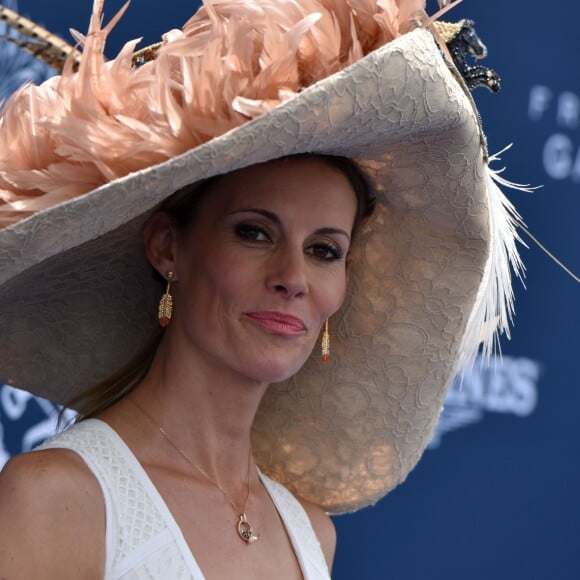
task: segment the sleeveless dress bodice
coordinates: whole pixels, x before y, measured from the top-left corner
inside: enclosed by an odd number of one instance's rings
[[[76,452],[84,461],[99,483],[104,497],[106,521],[106,545],[105,580],[203,580],[204,576],[185,540],[184,536],[161,496],[135,456],[117,433],[103,421],[88,419],[47,441],[38,449],[63,448]],[[329,580],[330,576],[319,542],[303,507],[285,487],[260,473],[260,477],[276,508],[286,529],[305,580]]]

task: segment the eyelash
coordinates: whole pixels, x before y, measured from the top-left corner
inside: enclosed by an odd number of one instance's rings
[[[325,243],[321,242],[313,244],[306,249],[307,254],[326,262],[330,262],[337,261],[343,258],[343,252],[337,247],[330,243]],[[322,249],[324,256],[315,253]]]
[[[235,231],[238,236],[249,241],[261,242],[264,240],[259,240],[251,234],[257,233],[261,234],[266,237],[269,242],[271,238],[268,233],[261,227],[255,225],[247,224],[240,224],[236,226]]]
[[[312,244],[306,248],[305,253],[324,262],[330,262],[340,260],[344,257],[342,250],[335,245],[329,242],[318,242]],[[263,243],[266,241],[271,241],[271,237],[263,227],[250,224],[238,224],[235,229],[235,233],[241,238],[250,242]],[[260,234],[267,240],[257,239]],[[321,250],[323,255],[319,255]]]

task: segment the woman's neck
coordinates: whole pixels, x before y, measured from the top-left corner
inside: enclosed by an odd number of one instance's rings
[[[149,417],[139,414],[134,404],[124,405],[126,414],[131,413],[132,420],[144,422],[143,428],[152,432],[151,440],[160,442],[158,447],[166,448],[159,430],[161,426],[171,441],[212,479],[226,485],[237,486],[247,480],[248,458],[250,451],[250,430],[261,399],[268,385],[254,381],[216,365],[206,357],[197,357],[168,341],[162,341],[148,374],[140,385],[129,395],[127,403],[137,403]],[[182,461],[176,453],[176,461]]]

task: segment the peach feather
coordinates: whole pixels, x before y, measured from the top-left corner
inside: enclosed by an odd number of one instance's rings
[[[0,119],[0,227],[5,227],[32,213],[73,198],[112,180],[172,158],[274,108],[312,84],[344,68],[413,27],[418,15],[423,18],[424,0],[205,0],[203,6],[181,29],[165,33],[157,59],[136,69],[131,63],[139,38],[125,44],[114,60],[107,61],[103,53],[108,35],[129,6],[126,2],[105,27],[101,24],[104,0],[95,0],[88,34],[75,36],[83,39],[83,58],[76,74],[71,61],[66,64],[62,75],[51,79],[39,87],[25,85],[5,104]]]

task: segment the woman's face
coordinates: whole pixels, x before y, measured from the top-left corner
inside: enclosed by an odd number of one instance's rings
[[[317,342],[322,324],[342,305],[346,287],[346,261],[357,203],[355,194],[347,178],[339,171],[314,158],[304,158],[270,162],[231,173],[218,180],[200,203],[195,219],[175,245],[175,311],[170,330],[179,332],[191,349],[209,363],[261,382],[277,382],[290,377],[302,367]]]

